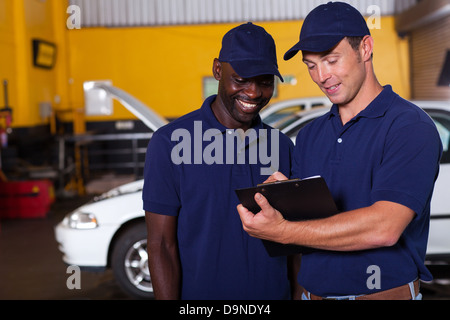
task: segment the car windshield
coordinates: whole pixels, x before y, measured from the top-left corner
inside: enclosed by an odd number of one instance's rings
[[[296,121],[297,120],[301,118],[301,111],[297,111],[297,112],[284,113],[280,112],[275,113],[267,117],[264,121],[267,124],[271,126],[280,130],[284,129],[285,128]],[[284,108],[283,110],[279,110],[281,111],[285,111]]]
[[[285,121],[290,118],[295,114],[300,111],[304,110],[304,105],[296,105],[294,106],[290,106],[276,111],[270,114],[263,119],[264,123],[265,123],[273,127],[275,127],[279,129],[283,129],[281,127]]]

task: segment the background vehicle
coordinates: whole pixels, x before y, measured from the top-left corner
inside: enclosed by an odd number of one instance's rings
[[[153,294],[153,289],[148,267],[148,258],[146,248],[146,230],[141,196],[143,180],[139,180],[113,189],[82,206],[66,216],[55,228],[56,239],[60,244],[60,250],[64,253],[63,260],[68,264],[74,264],[84,268],[91,268],[97,270],[112,268],[116,279],[123,290],[133,297],[138,298],[151,298]],[[431,261],[446,259],[450,261],[450,196],[450,155],[449,151],[450,133],[450,102],[424,102],[416,101],[415,103],[424,109],[434,120],[438,128],[444,147],[444,153],[441,163],[440,174],[436,184],[431,206],[431,221],[429,242],[427,252],[427,259]],[[286,113],[294,120],[280,130],[288,135],[294,142],[298,131],[311,121],[327,112],[331,107],[313,107],[293,113]],[[281,108],[276,110],[277,113],[286,115]],[[283,107],[290,108],[290,103],[283,103]],[[298,99],[290,102],[298,104]],[[274,113],[268,112],[266,116]]]
[[[292,123],[298,119],[296,115],[300,112],[314,108],[321,107],[331,107],[331,104],[328,98],[324,96],[320,97],[301,98],[285,100],[269,105],[263,109],[260,113],[261,118],[263,119],[265,123],[280,130],[284,129],[284,128]]]
[[[147,244],[147,235],[141,195],[144,180],[139,180],[115,188],[105,193],[67,215],[55,228],[55,234],[60,250],[64,253],[63,258],[64,262],[70,265],[78,265],[84,270],[103,271],[107,268],[111,268],[120,287],[129,295],[136,298],[153,298],[153,288],[148,267]]]

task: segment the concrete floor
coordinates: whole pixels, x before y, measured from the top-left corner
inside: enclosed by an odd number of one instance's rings
[[[27,300],[34,300],[38,299],[49,300],[88,299],[96,300],[111,299],[118,299],[122,300],[129,299],[118,287],[110,271],[103,273],[81,272],[81,289],[68,289],[66,283],[72,272],[67,273],[67,267],[62,260],[62,254],[58,249],[53,230],[54,226],[62,220],[64,215],[88,200],[87,198],[76,198],[72,199],[59,200],[53,204],[51,210],[44,219],[17,219],[0,221],[0,299]]]
[[[58,250],[54,235],[54,226],[62,220],[65,214],[89,200],[89,198],[83,198],[61,199],[52,205],[51,210],[45,218],[37,219],[26,219],[0,220],[0,300],[73,300],[107,300],[111,299],[122,300],[131,299],[121,291],[114,279],[111,270],[103,273],[81,272],[81,289],[68,289],[66,282],[72,273],[67,273],[67,267],[62,260],[62,253]],[[442,266],[437,268],[433,267],[431,270],[436,279],[434,283],[422,285],[422,291],[425,300],[450,300],[450,266]]]

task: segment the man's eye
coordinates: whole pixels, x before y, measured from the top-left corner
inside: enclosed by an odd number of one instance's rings
[[[270,87],[274,85],[274,80],[271,80],[267,81],[263,81],[259,83],[263,86]]]

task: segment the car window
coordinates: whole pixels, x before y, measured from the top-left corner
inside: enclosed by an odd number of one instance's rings
[[[285,116],[285,117],[279,119],[271,124],[270,123],[271,126],[280,130],[282,130],[291,124],[297,121],[301,116],[301,114],[299,115],[298,111],[297,113],[293,113]]]
[[[440,163],[450,163],[450,154],[449,150],[450,138],[450,114],[445,113],[440,111],[427,111],[435,123],[441,139],[443,147],[443,155]]]
[[[284,108],[277,111],[271,114],[264,119],[265,123],[271,126],[278,127],[276,128],[281,129],[280,127],[276,125],[276,124],[284,119],[288,118],[295,114],[299,111],[303,110],[306,106],[302,104],[303,105],[297,105]]]

